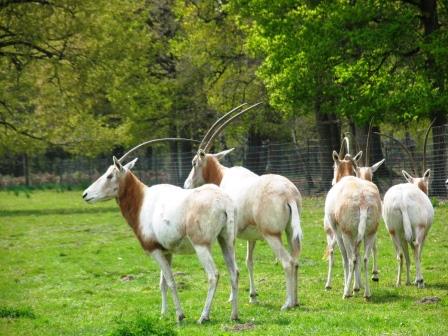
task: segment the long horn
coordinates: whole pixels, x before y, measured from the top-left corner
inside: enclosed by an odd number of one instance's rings
[[[365,164],[368,168],[369,165],[370,151],[370,139],[372,128],[374,118],[372,117],[370,121],[368,131],[366,143],[365,160]]]
[[[423,164],[422,177],[424,173],[426,168],[426,154],[427,142],[429,134],[429,132],[436,119],[434,118],[428,127],[425,134],[424,146],[423,159]]]
[[[346,138],[344,137],[341,142],[339,153],[339,158],[341,158],[343,154],[343,150],[345,142],[346,142]]]
[[[230,118],[225,121],[226,122],[221,123],[214,133],[210,138],[203,150],[207,153],[210,148],[213,141],[222,131],[225,127],[226,126],[236,118],[255,107],[261,104],[263,102],[259,102],[257,103],[252,105],[248,107],[234,115]]]
[[[191,139],[185,138],[158,138],[160,139],[155,139],[144,142],[134,147],[128,151],[119,159],[118,160],[120,163],[132,152],[146,145],[151,145],[162,142],[169,141],[184,141],[195,142],[199,142],[199,141]]]
[[[343,154],[343,152],[344,144],[346,144],[346,154],[349,154],[350,156],[350,146],[349,139],[347,135],[351,133],[347,132],[345,133],[344,134],[344,138],[342,139],[339,153],[339,157],[342,158]]]
[[[387,137],[397,142],[405,151],[408,155],[409,156],[414,174],[417,174],[417,171],[415,167],[415,161],[411,153],[405,145],[395,138],[389,135],[378,132],[373,132],[374,134],[378,134],[378,135]]]
[[[203,146],[207,143],[209,138],[213,133],[215,130],[219,125],[225,119],[234,112],[238,110],[245,105],[247,105],[247,103],[244,103],[234,108],[218,119],[208,130],[201,142],[198,149],[203,149]]]

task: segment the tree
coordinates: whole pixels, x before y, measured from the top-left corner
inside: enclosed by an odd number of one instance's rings
[[[17,1],[1,1],[0,10],[0,81],[0,122],[3,126],[0,135],[3,152],[34,153],[38,150],[44,151],[50,145],[62,146],[67,152],[95,155],[120,144],[128,144],[141,138],[143,133],[147,138],[151,117],[156,117],[158,111],[168,104],[163,93],[166,88],[154,79],[159,66],[155,60],[156,48],[160,46],[154,43],[156,36],[152,35],[146,24],[147,12],[144,1],[124,2],[119,1],[67,0]]]

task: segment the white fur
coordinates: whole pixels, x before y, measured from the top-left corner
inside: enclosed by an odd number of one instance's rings
[[[300,221],[301,198],[300,193],[293,183],[283,176],[271,174],[259,176],[247,169],[242,167],[227,168],[221,165],[223,176],[220,186],[233,200],[237,208],[237,222],[238,238],[248,240],[246,264],[248,268],[250,281],[250,302],[256,302],[256,293],[253,272],[253,251],[256,240],[266,240],[283,266],[286,276],[287,299],[282,309],[290,308],[298,304],[297,299],[297,269],[298,265],[296,259],[299,253],[302,236]],[[187,188],[199,185],[204,182],[202,176],[202,170],[207,155],[221,159],[227,152],[223,152],[216,154],[208,154],[196,156],[193,160],[193,167],[184,185]],[[292,256],[283,246],[280,238],[281,232],[286,232],[289,244],[292,250]]]
[[[172,253],[196,253],[207,274],[209,286],[207,297],[199,323],[209,319],[209,314],[219,275],[211,254],[211,244],[218,239],[231,278],[232,298],[232,319],[238,319],[237,296],[238,271],[235,261],[234,244],[236,232],[235,225],[235,208],[232,200],[221,189],[214,185],[208,184],[196,189],[187,190],[171,185],[163,184],[150,187],[144,186],[142,204],[138,218],[141,240],[158,244],[161,248],[157,247],[149,251],[161,268],[160,287],[162,295],[162,314],[167,313],[167,287],[171,289],[176,310],[177,320],[182,320],[184,316],[177,293],[176,287],[171,268]],[[115,164],[109,167],[105,174],[84,191],[83,198],[91,203],[119,196],[119,182],[123,180],[136,161],[123,166],[114,158]],[[196,223],[192,227],[187,225],[192,222]],[[196,228],[192,233],[191,227]]]
[[[406,284],[410,285],[410,261],[408,249],[408,243],[414,251],[416,270],[415,284],[420,288],[424,288],[424,283],[420,264],[423,245],[434,218],[434,210],[427,194],[418,188],[418,183],[426,183],[427,188],[429,176],[429,170],[425,173],[423,178],[414,178],[404,171],[403,174],[408,181],[408,183],[399,184],[391,187],[386,193],[384,197],[383,216],[384,221],[393,241],[396,252],[398,263],[398,271],[396,285],[399,286],[401,282],[401,271],[403,263],[403,255],[406,262]]]
[[[355,278],[353,290],[357,291],[361,288],[360,269],[359,246],[364,239],[365,250],[364,261],[366,280],[364,297],[370,297],[370,290],[367,281],[367,267],[370,250],[374,248],[376,232],[381,212],[381,201],[377,187],[371,182],[352,176],[344,176],[344,174],[357,172],[357,168],[354,163],[361,157],[362,151],[355,156],[356,160],[346,155],[343,160],[337,153],[333,151],[334,169],[334,184],[327,195],[325,203],[324,229],[327,236],[328,270],[326,285],[327,290],[331,288],[332,270],[334,262],[334,247],[337,241],[340,248],[344,265],[344,299],[351,296],[349,288],[354,274]],[[343,170],[343,166],[351,168]]]

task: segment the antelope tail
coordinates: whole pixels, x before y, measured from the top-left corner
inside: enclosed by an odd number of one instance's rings
[[[366,228],[367,220],[367,208],[361,208],[360,211],[360,219],[358,229],[357,244],[359,244],[364,238]]]
[[[289,201],[288,204],[289,207],[291,212],[291,221],[292,235],[291,239],[292,253],[293,257],[297,258],[300,253],[301,246],[301,242],[303,238],[303,235],[301,227],[300,217],[297,204],[295,200],[293,201]]]
[[[413,235],[412,233],[412,229],[409,216],[407,211],[406,207],[404,207],[401,209],[402,215],[403,227],[406,241],[410,242],[411,244]]]

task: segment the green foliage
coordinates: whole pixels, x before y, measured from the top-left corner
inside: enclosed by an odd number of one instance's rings
[[[34,320],[35,316],[33,312],[30,308],[18,308],[4,307],[0,307],[0,318],[11,318],[15,319],[20,318],[30,318]]]
[[[130,321],[119,321],[117,328],[108,335],[113,336],[174,336],[178,334],[174,329],[174,325],[162,320],[154,318],[145,317],[140,313],[134,320]]]
[[[337,112],[341,116],[346,116],[359,123],[365,123],[373,116],[378,120],[393,122],[425,117],[435,109],[447,109],[439,104],[448,96],[441,78],[447,78],[447,45],[445,41],[447,34],[446,26],[440,25],[437,31],[426,38],[422,33],[419,8],[404,1],[316,1],[256,1],[236,0],[231,3],[232,12],[239,14],[241,25],[249,35],[247,43],[252,52],[265,58],[257,72],[267,86],[271,104],[278,109],[290,114],[299,114],[311,111]],[[440,5],[438,18],[442,23],[447,21],[446,8]],[[436,60],[435,65],[431,70],[428,59],[431,55]],[[437,77],[430,74],[436,67]],[[441,79],[435,86],[435,77]]]
[[[0,133],[2,146],[0,151],[35,154],[46,149],[49,143],[58,145],[71,152],[86,155],[96,155],[117,145],[133,142],[150,128],[150,124],[142,122],[151,114],[166,108],[167,100],[164,90],[149,72],[148,67],[153,62],[157,68],[156,60],[157,36],[148,30],[145,20],[148,14],[145,1],[124,2],[120,1],[64,0],[56,3],[35,1],[9,2],[0,6],[0,20],[6,24],[1,25],[0,50],[0,123],[5,126]]]

